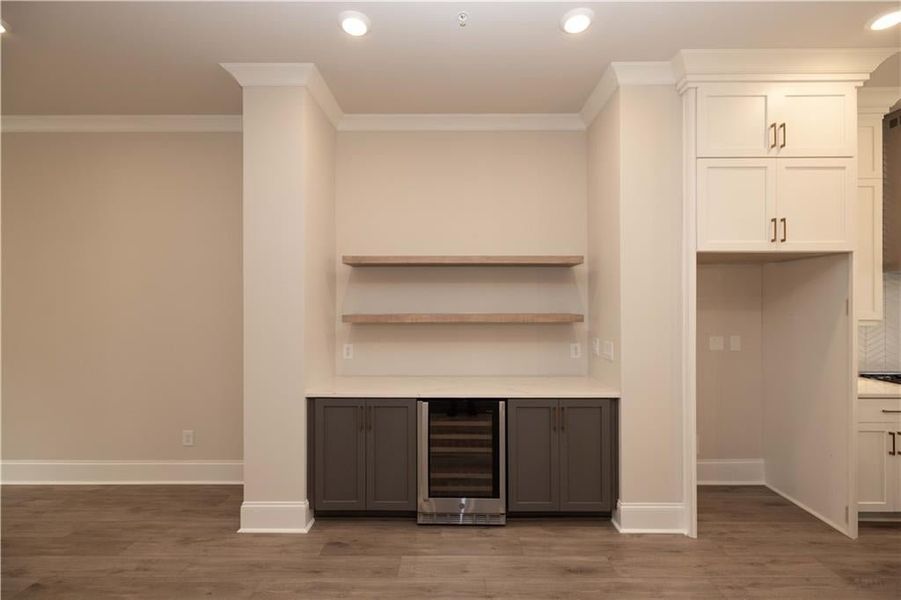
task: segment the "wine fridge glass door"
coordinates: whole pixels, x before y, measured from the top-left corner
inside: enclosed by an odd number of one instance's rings
[[[500,489],[500,463],[499,440],[500,418],[498,400],[430,400],[428,404],[428,494],[430,498],[498,498]]]

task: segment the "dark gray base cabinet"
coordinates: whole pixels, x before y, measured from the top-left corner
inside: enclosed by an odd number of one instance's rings
[[[416,400],[403,399],[314,399],[313,404],[313,434],[314,508],[320,511],[415,511],[416,505]]]
[[[524,399],[508,401],[507,411],[508,461],[508,509],[510,513],[581,512],[612,513],[617,493],[616,461],[617,439],[617,405],[614,399]]]

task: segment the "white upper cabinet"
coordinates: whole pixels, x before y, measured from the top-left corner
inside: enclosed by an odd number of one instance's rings
[[[706,85],[699,90],[697,98],[698,157],[759,157],[775,155],[776,151],[775,134],[775,113],[772,106],[773,95],[769,86],[758,84],[736,84],[727,83]]]
[[[853,159],[794,158],[776,161],[777,169],[776,203],[778,227],[777,237],[780,250],[801,252],[808,251],[851,250],[853,237],[851,226],[854,216],[853,212],[857,195],[857,183]]]
[[[768,159],[699,159],[698,164],[697,191],[698,249],[709,251],[765,251],[771,249],[776,237],[775,227],[776,169],[775,161]]]
[[[851,227],[857,191],[853,159],[804,159],[737,158],[733,159],[699,159],[697,177],[698,251],[789,251],[793,252],[850,250],[853,238]]]
[[[856,111],[856,89],[853,85],[837,83],[720,83],[702,86],[697,92],[697,152],[699,157],[852,157],[856,155],[857,116]]]
[[[807,83],[803,84],[781,85],[774,101],[776,117],[778,157],[852,157],[856,155],[857,112],[856,107],[856,89],[853,85]]]

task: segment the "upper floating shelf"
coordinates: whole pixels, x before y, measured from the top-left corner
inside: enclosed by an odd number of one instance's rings
[[[580,255],[519,255],[497,256],[473,255],[408,255],[404,256],[378,255],[343,255],[343,263],[354,267],[375,266],[530,266],[569,267],[578,265],[583,263],[584,257]]]

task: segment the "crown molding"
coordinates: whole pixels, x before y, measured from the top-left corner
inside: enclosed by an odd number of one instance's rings
[[[636,61],[624,62],[616,61],[611,63],[586,101],[579,113],[586,127],[591,124],[618,88],[622,86],[671,85],[676,83],[672,63],[667,61]]]
[[[318,69],[314,63],[219,63],[223,68],[230,73],[242,87],[306,87],[334,126],[338,126],[343,117],[344,113]]]
[[[901,99],[901,87],[861,87],[858,91],[858,114],[869,114],[886,115]]]
[[[899,48],[862,48],[858,49],[730,49],[710,50],[698,49],[680,50],[672,60],[673,67],[680,89],[693,82],[716,81],[753,81],[757,80],[780,81],[845,81],[861,83],[867,80],[872,72],[891,55],[899,52]]]
[[[558,113],[536,114],[462,114],[348,114],[343,117],[338,126],[338,131],[581,131],[585,129],[585,125],[579,114]]]
[[[240,132],[242,128],[242,115],[3,115],[0,119],[0,129],[5,133],[27,132],[32,133],[113,133],[222,132]]]

